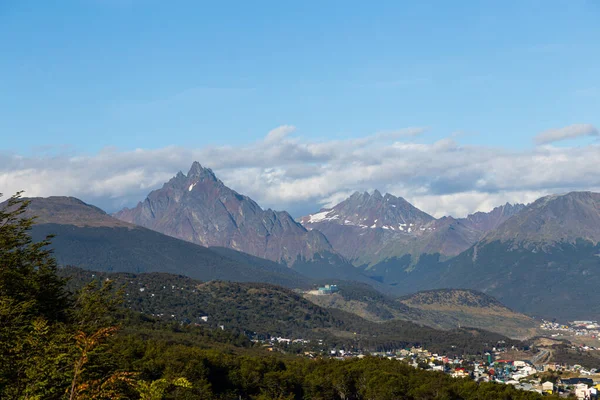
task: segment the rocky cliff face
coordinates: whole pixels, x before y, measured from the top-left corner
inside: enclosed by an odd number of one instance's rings
[[[330,244],[320,232],[307,230],[287,213],[270,210],[264,210],[253,200],[230,189],[221,182],[210,169],[202,167],[198,162],[194,162],[186,176],[180,172],[161,188],[150,193],[145,200],[132,209],[125,209],[113,215],[118,219],[146,227],[171,236],[206,246],[226,247],[278,262],[292,264],[298,259],[310,260],[317,254],[333,252]]]

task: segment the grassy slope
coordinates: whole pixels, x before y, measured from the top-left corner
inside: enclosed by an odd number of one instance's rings
[[[517,338],[524,338],[533,336],[537,333],[535,321],[529,317],[512,311],[494,299],[481,293],[465,290],[438,290],[418,293],[398,299],[394,299],[380,294],[364,285],[340,283],[341,292],[328,296],[323,296],[304,294],[305,298],[323,307],[334,308],[353,313],[371,321],[380,322],[396,319],[411,321],[439,329],[451,329],[460,326],[464,326],[480,328]]]

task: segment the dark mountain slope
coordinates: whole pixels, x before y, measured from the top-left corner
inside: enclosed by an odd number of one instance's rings
[[[542,250],[532,249],[523,244],[512,241],[501,242],[497,241],[480,244],[444,264],[435,284],[456,287],[475,288],[491,295],[510,307],[525,313],[550,318],[577,319],[597,319],[600,315],[600,296],[597,289],[600,284],[600,246],[584,240],[578,240],[574,243],[564,243],[544,244]]]
[[[249,256],[247,262],[242,252],[232,259],[204,247],[170,237],[151,230],[120,221],[108,215],[99,209],[73,198],[61,197],[32,198],[26,216],[39,216],[31,234],[34,240],[39,240],[50,234],[56,235],[52,242],[55,256],[61,265],[73,265],[88,269],[104,271],[139,272],[167,272],[186,275],[197,279],[208,280],[218,279],[240,281],[257,281],[275,283],[291,287],[301,287],[309,284],[309,279],[286,267],[264,260],[263,264],[257,259]]]

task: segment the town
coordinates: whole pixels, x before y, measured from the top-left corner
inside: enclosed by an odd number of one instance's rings
[[[573,396],[581,400],[591,400],[600,398],[600,373],[595,369],[586,369],[578,365],[570,365],[551,363],[537,363],[541,356],[537,354],[530,360],[506,359],[507,353],[514,353],[514,349],[502,347],[502,342],[491,351],[481,355],[465,356],[461,357],[437,354],[420,347],[413,347],[383,352],[371,352],[333,348],[327,348],[323,340],[312,341],[307,339],[295,339],[279,337],[273,337],[266,339],[252,339],[253,342],[261,345],[271,352],[296,353],[300,356],[314,359],[329,358],[342,361],[354,358],[380,357],[405,363],[415,368],[441,372],[458,379],[471,379],[477,382],[493,382],[510,385],[520,390],[536,392],[542,394],[558,394],[565,397]],[[299,347],[305,350],[298,351]]]
[[[278,336],[260,335],[255,332],[245,332],[249,339],[254,343],[270,352],[278,352],[286,354],[296,354],[301,357],[316,359],[330,358],[342,361],[354,358],[381,357],[399,361],[420,369],[440,372],[458,379],[471,379],[477,382],[495,382],[501,384],[513,385],[517,389],[545,394],[558,394],[566,397],[572,395],[579,399],[585,400],[598,399],[600,387],[600,371],[594,368],[586,368],[578,364],[560,364],[549,361],[548,352],[542,349],[535,354],[524,354],[513,347],[507,348],[502,340],[484,354],[462,356],[433,353],[424,348],[415,346],[380,352],[368,351],[363,349],[332,346],[322,339],[291,338]],[[597,340],[600,328],[596,321],[573,321],[566,324],[542,320],[539,330],[548,332],[548,337],[557,340],[561,340],[574,337]],[[338,292],[339,288],[333,284],[328,284],[307,292],[314,295],[327,296]],[[598,347],[590,345],[577,345],[570,343],[571,348],[581,351],[595,351]],[[201,315],[193,325],[200,326],[209,323],[209,315]],[[167,315],[160,313],[151,315],[161,318],[178,318],[174,315]],[[225,330],[225,326],[214,320],[216,329]],[[192,323],[188,318],[179,322],[184,325]],[[171,286],[171,290],[186,290],[186,288]],[[143,286],[139,291],[144,291]]]
[[[546,331],[552,331],[551,337],[572,336],[588,336],[594,339],[598,338],[600,333],[600,326],[597,321],[574,321],[564,324],[543,320],[539,328]]]

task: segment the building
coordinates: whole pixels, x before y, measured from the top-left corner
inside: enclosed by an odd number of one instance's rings
[[[543,383],[542,384],[542,391],[546,393],[552,394],[554,391],[554,385],[552,382],[548,381]]]
[[[465,368],[457,368],[452,372],[451,376],[455,378],[464,378],[469,377],[469,375]]]
[[[571,378],[567,379],[562,379],[560,380],[560,384],[564,386],[574,386],[578,384],[585,384],[588,386],[593,386],[593,380],[590,378]]]
[[[597,392],[595,388],[589,388],[587,384],[583,383],[580,383],[575,386],[575,396],[580,400],[588,400],[597,399]]]
[[[332,294],[338,291],[338,289],[337,285],[330,285],[328,284],[323,287],[319,287],[318,290],[319,294],[322,295],[327,295]]]

